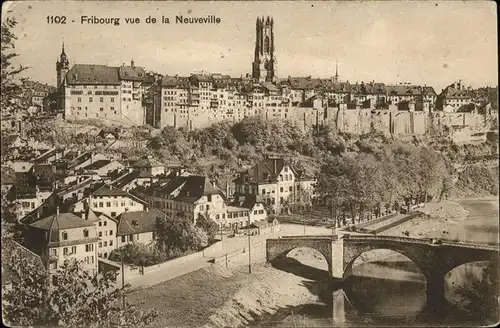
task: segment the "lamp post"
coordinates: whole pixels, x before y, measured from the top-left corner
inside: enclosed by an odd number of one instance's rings
[[[123,251],[122,249],[121,258],[121,268],[122,292],[122,301],[123,309],[125,310],[126,303],[125,300],[125,294],[124,289],[125,285],[124,280],[124,263],[123,258],[124,256]]]
[[[250,215],[249,213],[247,214],[248,218],[248,227],[247,231],[248,237],[248,250],[249,262],[248,264],[249,274],[253,273],[251,271],[251,243],[250,226]]]

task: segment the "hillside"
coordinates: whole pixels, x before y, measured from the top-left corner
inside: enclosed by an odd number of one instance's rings
[[[395,138],[391,135],[378,132],[361,135],[340,133],[327,126],[305,131],[300,129],[292,123],[276,121],[270,122],[255,118],[247,118],[236,124],[228,123],[215,124],[210,127],[189,132],[169,127],[159,130],[146,127],[137,127],[118,129],[117,136],[123,146],[112,149],[106,148],[106,141],[95,134],[106,127],[90,122],[70,123],[60,120],[32,126],[27,132],[28,136],[49,141],[60,146],[73,146],[87,150],[94,149],[101,152],[121,156],[123,160],[134,159],[144,155],[151,155],[167,164],[183,164],[191,170],[201,174],[206,174],[223,182],[231,180],[235,172],[240,171],[266,156],[273,155],[281,156],[294,162],[298,169],[314,176],[328,157],[360,153],[371,154],[382,153],[394,148],[410,146],[428,148],[442,154],[450,175],[455,176],[457,190],[463,193],[474,194],[475,190],[481,194],[498,192],[492,186],[498,179],[498,155],[494,155],[498,147],[497,141],[498,133],[484,142],[455,144],[448,134],[440,134],[421,136],[410,136]],[[485,170],[476,167],[458,171],[455,166],[484,162],[490,168]],[[486,179],[482,183],[476,179]],[[472,175],[476,178],[466,178]]]

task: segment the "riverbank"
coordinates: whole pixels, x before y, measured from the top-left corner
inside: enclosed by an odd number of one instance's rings
[[[297,249],[290,252],[288,261],[278,269],[265,264],[265,246],[252,248],[252,275],[247,274],[248,252],[228,259],[229,268],[215,264],[157,285],[132,292],[126,299],[131,303],[139,304],[143,308],[157,308],[161,314],[158,319],[151,327],[228,327],[257,326],[273,322],[276,327],[295,326],[323,326],[328,324],[329,308],[326,304],[330,304],[323,292],[330,292],[331,288],[325,280],[326,261],[320,253],[307,249]],[[399,226],[387,231],[400,236],[402,231],[408,230],[412,233],[411,237],[423,237],[438,233],[440,229],[463,229],[476,214],[465,209],[473,207],[462,206],[463,200],[452,200],[434,204],[429,204],[423,209],[426,217],[406,222],[410,227]],[[358,274],[368,274],[371,279],[381,279],[398,275],[404,280],[424,284],[423,279],[412,269],[398,267],[394,270],[389,262],[401,262],[401,256],[386,250],[376,250],[362,255],[355,263],[374,262],[359,268]],[[299,313],[308,313],[308,320],[301,318]],[[296,226],[297,235],[304,227]],[[313,228],[307,227],[308,234]],[[316,319],[311,313],[318,314]],[[436,222],[443,225],[436,227]],[[311,311],[303,309],[312,307]],[[458,276],[460,272],[452,274]],[[353,268],[355,275],[357,269]]]
[[[424,215],[380,233],[382,235],[402,236],[403,235],[415,238],[439,238],[464,241],[477,242],[498,242],[498,198],[492,197],[472,199],[459,199],[447,200],[437,203],[428,203],[422,208],[417,209]]]
[[[305,304],[319,304],[321,290],[327,289],[326,282],[317,282],[274,268],[266,264],[257,264],[252,267],[252,274],[244,273],[241,267],[230,269],[215,264],[208,267],[155,286],[131,292],[127,297],[127,302],[140,305],[144,309],[156,307],[160,313],[156,321],[148,327],[228,327],[240,327],[245,326],[256,318],[264,314],[275,314],[278,310],[293,306],[297,306]]]

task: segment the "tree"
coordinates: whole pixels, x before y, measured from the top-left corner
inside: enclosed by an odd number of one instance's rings
[[[213,243],[216,235],[219,230],[217,223],[210,219],[208,219],[203,215],[200,212],[196,221],[196,227],[197,227],[203,230],[207,234],[208,242],[209,243]]]
[[[19,55],[13,51],[15,48],[15,41],[17,38],[12,30],[17,24],[16,20],[9,17],[2,21],[1,30],[1,59],[0,63],[1,67],[1,84],[0,107],[3,109],[8,109],[11,111],[21,108],[14,100],[15,97],[20,91],[21,82],[16,81],[16,76],[27,68],[22,66],[18,67],[14,66],[12,60]]]
[[[207,245],[208,241],[207,233],[201,229],[195,226],[191,220],[181,215],[179,215],[174,218],[166,217],[158,218],[156,224],[156,228],[158,236],[158,246],[161,251],[166,251],[169,257],[175,256],[190,251],[199,251],[202,247]]]
[[[24,326],[41,325],[76,327],[93,327],[140,326],[151,323],[158,314],[156,309],[146,312],[133,305],[128,305],[124,308],[119,307],[121,298],[127,291],[129,286],[122,288],[114,288],[112,281],[114,273],[110,272],[93,276],[82,268],[81,262],[74,260],[66,261],[53,277],[55,285],[48,289],[48,274],[26,258],[21,256],[19,252],[13,252],[11,259],[8,264],[16,276],[9,288],[2,286],[5,302],[3,308],[3,315],[8,324]]]

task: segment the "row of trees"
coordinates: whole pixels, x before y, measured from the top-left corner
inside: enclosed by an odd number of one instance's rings
[[[115,288],[113,282],[117,276],[110,272],[93,276],[88,272],[82,269],[81,263],[74,261],[66,261],[52,277],[56,284],[49,287],[49,274],[33,262],[24,257],[21,252],[14,251],[7,263],[2,263],[3,267],[12,273],[12,282],[8,285],[2,284],[3,300],[2,312],[4,321],[8,326],[41,326],[90,327],[139,327],[153,323],[159,312],[155,309],[144,311],[134,305],[126,304],[122,305],[122,297],[128,292],[129,286],[127,285],[122,288]]]
[[[403,205],[408,206],[412,201],[419,202],[425,202],[430,198],[439,198],[444,196],[450,188],[451,180],[446,167],[445,161],[440,154],[426,147],[420,147],[404,144],[391,144],[369,153],[346,153],[341,156],[329,156],[321,167],[317,185],[317,191],[323,202],[330,205],[336,224],[340,225],[341,220],[345,225],[347,216],[361,220],[380,215],[385,210],[394,209],[399,210]]]

